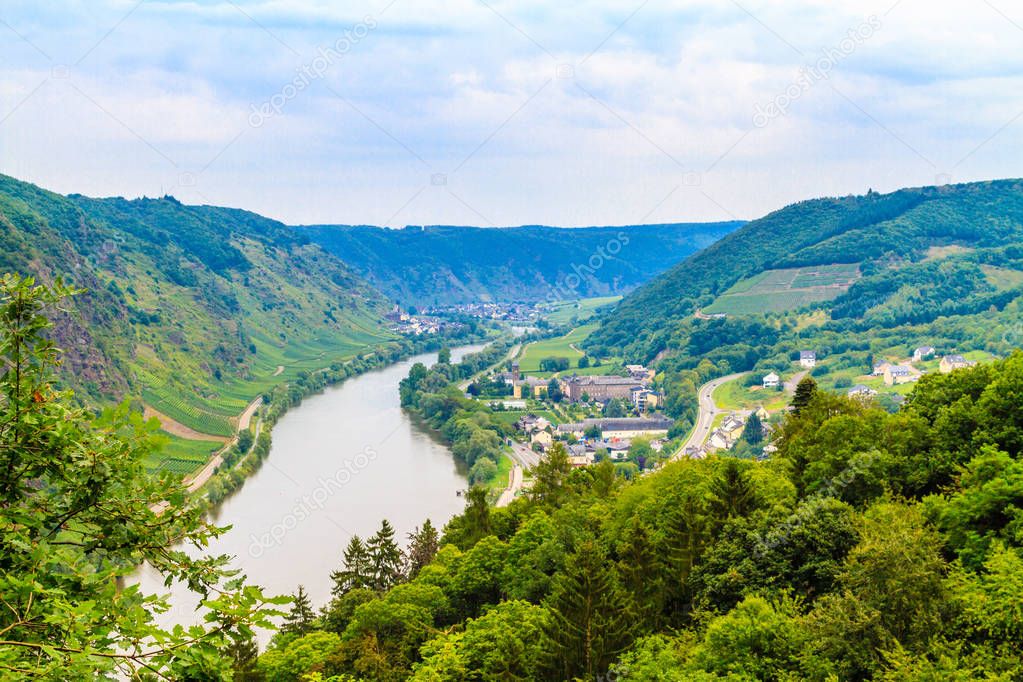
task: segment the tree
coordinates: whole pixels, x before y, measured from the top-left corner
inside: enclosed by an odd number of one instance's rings
[[[590,367],[590,360],[587,355],[583,355],[578,361],[578,368],[583,369]]]
[[[600,427],[596,424],[592,424],[584,430],[584,437],[587,439],[595,439],[599,440],[602,436],[602,432]]]
[[[798,416],[803,408],[809,405],[817,390],[817,385],[814,379],[808,374],[801,379],[797,385],[791,404],[794,414]]]
[[[492,532],[490,513],[490,508],[487,498],[487,488],[480,486],[473,486],[466,492],[466,505],[464,515],[464,528],[465,536],[464,540],[467,546],[471,546]]]
[[[228,679],[231,662],[220,653],[235,636],[246,637],[254,627],[272,627],[273,606],[288,600],[265,598],[259,589],[229,580],[226,557],[212,558],[168,549],[179,542],[201,548],[223,530],[207,525],[199,500],[188,496],[179,476],[166,473],[154,477],[144,463],[163,444],[156,436],[157,420],[145,421],[125,403],[96,417],[78,405],[71,392],[56,389],[55,371],[61,353],[48,337],[52,326],[45,314],[60,309],[66,297],[79,293],[58,281],[51,286],[36,286],[34,279],[5,275],[0,283],[0,518],[0,588],[4,603],[0,616],[0,668],[21,678],[92,679],[98,676],[136,677],[143,668],[172,679]],[[144,562],[165,576],[182,581],[204,598],[208,612],[204,624],[168,632],[156,626],[156,614],[166,606],[166,600],[140,594],[137,587],[120,588],[118,583]]]
[[[313,628],[315,614],[303,585],[299,585],[298,590],[292,597],[292,606],[285,619],[284,623],[281,627],[281,632],[302,636],[310,632]]]
[[[529,491],[529,498],[542,505],[550,507],[558,507],[568,498],[567,479],[571,470],[571,466],[565,446],[557,441],[540,460],[533,470],[534,482]]]
[[[640,471],[645,469],[648,462],[653,459],[655,453],[648,439],[642,437],[633,439],[630,445],[628,453],[629,460],[635,462]]]
[[[592,679],[605,672],[632,640],[632,631],[628,618],[631,607],[618,586],[617,577],[598,544],[590,539],[582,542],[568,559],[564,570],[557,575],[550,595],[545,604],[549,611],[549,617],[544,627],[545,650],[548,657],[547,663],[552,674],[547,679],[570,679],[581,677]]]
[[[380,530],[366,543],[371,563],[371,577],[370,586],[379,592],[384,591],[396,584],[402,579],[403,558],[402,553],[394,539],[395,532],[388,520],[383,519]]]
[[[755,446],[760,444],[763,440],[764,434],[764,430],[762,421],[755,411],[749,415],[743,431],[743,439],[748,443]]]
[[[618,418],[625,417],[627,412],[622,400],[616,398],[612,398],[605,403],[603,410],[603,416],[610,418]]]
[[[450,364],[451,360],[451,349],[446,346],[440,349],[438,353],[438,358],[437,362],[441,364]]]
[[[372,585],[373,575],[372,558],[368,549],[358,535],[353,535],[344,551],[343,560],[343,569],[331,572],[331,578],[334,584],[332,588],[332,596],[339,597],[354,589],[364,588]]]
[[[556,403],[561,401],[564,396],[560,384],[557,379],[552,377],[548,383],[547,388],[547,395],[549,400]]]
[[[257,668],[259,652],[258,644],[253,636],[250,634],[246,636],[239,635],[230,642],[224,652],[231,662],[233,682],[262,682],[262,677]]]
[[[720,472],[711,483],[711,507],[716,517],[722,521],[732,517],[744,517],[757,507],[758,502],[756,490],[750,481],[748,473],[751,467],[737,459],[730,457],[723,459]]]
[[[426,519],[421,529],[418,527],[408,535],[409,545],[407,553],[407,562],[406,573],[409,579],[413,579],[419,574],[420,570],[433,560],[439,548],[439,534],[430,519]]]

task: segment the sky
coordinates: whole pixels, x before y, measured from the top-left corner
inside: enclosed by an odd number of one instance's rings
[[[293,224],[611,225],[755,218],[800,199],[1023,175],[1023,5],[1011,0],[861,0],[636,0],[572,2],[529,0],[52,0],[5,0],[0,5],[0,172],[64,193],[125,197],[173,195],[186,203],[237,206]]]

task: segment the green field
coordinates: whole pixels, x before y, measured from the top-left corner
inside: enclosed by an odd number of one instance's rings
[[[617,303],[623,297],[617,296],[581,299],[576,301],[565,301],[552,304],[546,317],[552,324],[570,324],[574,318],[581,322],[593,317],[599,308]]]
[[[571,368],[578,368],[578,361],[584,354],[573,348],[584,340],[598,327],[595,323],[578,327],[562,336],[533,342],[525,346],[518,358],[521,373],[540,375],[540,361],[548,357],[564,357],[569,359]]]
[[[788,403],[789,397],[785,392],[772,389],[764,389],[760,384],[749,387],[743,385],[744,376],[722,385],[715,390],[712,397],[718,408],[726,410],[755,409],[762,406],[770,412],[784,408]]]
[[[739,281],[720,296],[709,306],[703,309],[703,313],[712,314],[722,313],[736,315],[746,315],[785,311],[833,299],[845,291],[860,276],[858,264],[836,264],[764,271],[754,276]]]
[[[186,440],[160,430],[159,434],[166,439],[165,445],[159,450],[147,457],[145,464],[152,471],[163,470],[183,475],[187,475],[203,466],[213,454],[223,445],[219,442]]]

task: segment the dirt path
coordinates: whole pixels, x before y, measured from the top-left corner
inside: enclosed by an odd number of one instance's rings
[[[278,365],[275,371],[272,375],[273,376],[278,376],[284,371],[285,367],[282,365]]]
[[[178,422],[158,411],[148,405],[144,405],[144,410],[143,415],[145,419],[155,417],[160,423],[163,430],[183,439],[201,441],[208,441],[224,443],[230,440],[226,437],[202,433],[194,430]]]

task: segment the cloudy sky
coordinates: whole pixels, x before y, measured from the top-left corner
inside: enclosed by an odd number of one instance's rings
[[[750,218],[803,198],[1023,175],[1023,6],[1011,0],[868,0],[840,3],[829,0],[601,0],[559,3],[537,0],[53,0],[5,0],[0,6],[0,171],[61,192],[106,196],[174,195],[185,201],[242,207],[292,223],[580,225]]]

